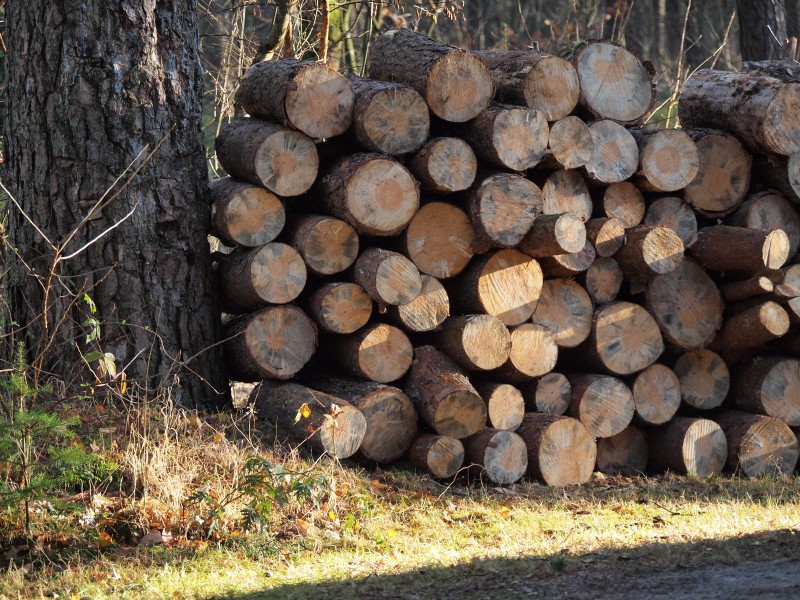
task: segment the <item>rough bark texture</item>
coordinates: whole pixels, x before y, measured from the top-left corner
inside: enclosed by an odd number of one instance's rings
[[[679,236],[672,230],[665,227],[652,227],[645,225],[639,225],[626,231],[625,244],[615,255],[616,260],[632,287],[644,284],[657,276],[669,274],[679,268],[683,262],[684,250],[683,244]]]
[[[96,343],[115,356],[117,365],[125,365],[127,378],[148,393],[172,387],[172,398],[185,405],[210,406],[226,392],[220,348],[213,345],[219,338],[207,240],[209,209],[206,200],[206,173],[200,120],[203,85],[198,50],[197,14],[193,2],[131,4],[117,0],[95,3],[34,1],[7,5],[6,101],[4,105],[4,182],[23,209],[51,241],[61,244],[61,256],[72,254],[118,222],[122,224],[72,258],[59,261],[48,300],[44,300],[41,282],[18,263],[10,273],[10,305],[14,321],[20,324],[16,339],[25,340],[37,366],[70,385],[85,380],[79,353],[98,348],[69,344],[86,337],[82,323],[90,316],[100,322],[102,332]],[[53,261],[53,250],[16,209],[9,214],[9,241],[28,266],[46,276]],[[115,182],[133,161],[142,169],[127,185]],[[40,364],[34,359],[52,339],[51,351]],[[83,294],[92,298],[98,313],[90,315]],[[67,243],[67,237],[88,214],[88,220]]]
[[[717,417],[717,421],[724,431],[728,441],[727,468],[733,471],[738,471],[746,477],[754,477],[769,475],[789,474],[793,472],[798,460],[798,441],[791,429],[784,423],[778,419],[735,411],[729,411]]]
[[[691,246],[690,253],[706,268],[721,271],[744,271],[755,272],[767,269],[777,269],[784,265],[788,258],[790,249],[790,242],[786,233],[779,229],[761,230],[720,225],[699,229],[697,241]]]
[[[648,446],[647,441],[643,433],[635,427],[629,426],[618,434],[609,438],[601,438],[597,443],[597,470],[607,475],[637,476],[642,474],[646,471],[648,459]]]
[[[753,170],[756,175],[756,179],[764,183],[769,187],[776,189],[788,199],[795,203],[800,203],[800,153],[795,153],[788,157],[775,155],[754,155]]]
[[[778,338],[786,334],[790,326],[789,316],[784,308],[772,301],[768,301],[741,312],[726,320],[715,338],[711,348],[722,355],[726,362],[734,362],[744,357],[747,352],[767,342]]]
[[[726,436],[721,427],[715,422],[705,419],[697,419],[685,417],[675,417],[666,425],[648,430],[647,439],[649,446],[648,470],[658,473],[668,470],[698,478],[705,478],[720,473],[725,465],[728,452],[728,446]]]
[[[593,436],[581,422],[569,417],[531,413],[527,413],[517,433],[525,442],[528,452],[528,475],[552,486],[564,486],[586,483],[591,478],[597,455],[597,447]]]
[[[793,0],[737,0],[736,7],[740,24],[740,47],[743,61],[758,61],[766,59],[781,59],[782,46],[787,34],[787,17],[785,8],[792,10]]]

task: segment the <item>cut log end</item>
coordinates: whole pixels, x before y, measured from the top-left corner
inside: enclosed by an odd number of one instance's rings
[[[568,413],[577,418],[584,424],[591,434],[597,437],[611,437],[619,433],[629,425],[634,415],[634,402],[631,390],[625,383],[613,376],[591,375],[578,375],[571,379],[572,389],[572,398]]]
[[[553,121],[567,117],[573,110],[577,104],[580,92],[580,88],[576,70],[569,62],[561,58],[553,56],[544,56],[532,67],[524,81],[523,91],[527,106],[543,113],[548,121]]]
[[[353,333],[367,324],[372,313],[373,304],[366,292],[357,284],[346,282],[337,282],[324,285],[314,292],[309,301],[311,313],[322,329],[330,333],[343,334]]]
[[[473,256],[472,248],[475,240],[475,232],[467,214],[456,206],[441,202],[431,202],[422,206],[412,219],[406,231],[404,238],[406,253],[421,272],[439,278],[450,278],[462,272]]]
[[[312,138],[323,139],[342,134],[351,126],[354,100],[353,91],[347,79],[325,64],[317,62],[308,62],[294,78],[292,86],[287,90],[284,103],[287,118],[293,126]]]
[[[646,471],[648,458],[648,445],[645,437],[640,430],[634,427],[628,427],[620,433],[609,438],[602,438],[597,441],[597,469],[602,473],[608,475],[637,476],[642,474]]]
[[[432,67],[428,76],[428,85],[423,95],[432,113],[446,121],[461,123],[473,119],[490,104],[494,93],[494,86],[490,73],[477,57],[462,51],[452,51],[441,56]]]
[[[592,324],[593,308],[591,299],[585,290],[577,283],[568,279],[552,279],[544,282],[538,304],[531,318],[533,323],[538,323],[551,331],[556,344],[561,347],[572,348],[577,346],[587,339],[591,331]]]
[[[522,421],[525,411],[525,401],[520,390],[509,384],[501,384],[488,383],[476,386],[487,405],[489,426],[496,429],[511,431],[515,431]]]
[[[446,194],[468,189],[473,183],[477,169],[477,159],[474,152],[467,142],[455,137],[440,137],[429,140],[422,148],[409,162],[409,166],[419,180],[424,190]]]
[[[419,150],[428,137],[430,126],[428,106],[420,95],[410,87],[398,85],[377,84],[385,87],[370,95],[363,112],[357,112],[354,116],[354,129],[358,140],[367,149],[392,155],[400,155]],[[360,109],[363,104],[359,101],[356,105]]]
[[[635,139],[624,127],[612,121],[604,120],[596,122],[589,126],[594,143],[594,149],[591,160],[584,167],[587,174],[591,179],[600,183],[609,184],[623,181],[631,177],[636,170],[639,160],[639,151]]]
[[[706,478],[720,473],[725,465],[728,452],[728,444],[726,436],[721,427],[716,423],[707,419],[696,419],[684,417],[676,417],[668,423],[662,426],[648,431],[647,439],[649,446],[648,470],[658,473],[668,470],[698,478]]]
[[[678,197],[663,197],[654,201],[647,209],[643,223],[651,227],[666,227],[677,233],[686,249],[696,241],[698,228],[696,214],[684,200]]]
[[[728,439],[728,449],[727,464],[728,468],[739,471],[747,477],[786,474],[793,472],[798,461],[798,441],[791,429],[779,419],[733,411],[721,414],[718,420]]]
[[[528,474],[551,486],[560,486],[577,485],[588,482],[593,472],[597,455],[597,448],[594,437],[580,421],[568,417],[531,413],[527,413],[517,432],[526,444],[528,453]]]
[[[602,304],[614,301],[619,293],[624,279],[623,273],[618,264],[613,258],[597,258],[585,273],[585,284],[586,290],[592,300],[597,304]]]
[[[398,328],[384,324],[376,324],[341,339],[343,347],[337,353],[337,358],[341,366],[352,373],[379,383],[387,383],[395,381],[404,375],[411,365],[413,358],[413,348],[407,336]]]
[[[674,371],[661,364],[654,364],[637,375],[633,381],[632,390],[637,422],[648,425],[660,425],[666,423],[676,414],[681,402],[681,388],[679,378]]]
[[[659,192],[671,192],[683,189],[693,181],[699,170],[699,157],[696,144],[687,133],[679,129],[664,129],[651,134],[645,134],[639,139],[640,157],[639,172],[646,182],[646,191]]]
[[[585,165],[591,158],[594,147],[594,143],[589,129],[582,119],[576,116],[567,116],[560,119],[551,125],[548,145],[551,158],[565,169],[576,169]]]
[[[320,275],[332,275],[343,271],[350,267],[356,259],[359,249],[359,238],[355,229],[349,224],[337,218],[321,216],[309,216],[300,219],[296,224],[295,234],[292,239],[292,245],[300,252],[311,271]]]
[[[679,380],[682,401],[692,407],[699,409],[711,409],[720,406],[727,396],[730,388],[730,374],[727,366],[721,357],[715,352],[705,349],[697,349],[682,354],[675,363],[674,370]]]
[[[527,448],[521,437],[515,433],[508,431],[492,429],[486,429],[467,438],[464,443],[466,452],[467,460],[476,465],[480,466],[488,478],[495,483],[502,485],[509,485],[519,480],[526,473],[528,462]]]
[[[257,247],[274,240],[285,225],[285,212],[283,204],[277,196],[262,187],[238,182],[230,178],[221,178],[209,183],[209,188],[213,203],[211,220],[212,232],[229,245],[238,245],[248,247]]]
[[[366,420],[366,432],[359,450],[363,457],[379,464],[389,463],[402,457],[410,446],[417,432],[417,415],[411,400],[397,388],[387,386],[376,390],[360,399],[357,406]]]
[[[552,415],[563,415],[568,409],[571,399],[571,385],[568,378],[561,373],[550,372],[534,382],[523,384],[521,389],[525,398],[527,410]]]
[[[644,369],[655,362],[664,350],[663,338],[656,322],[646,309],[638,305],[627,302],[613,302],[598,309],[595,314],[591,344],[599,360],[607,371],[619,375],[628,375]]]
[[[527,381],[544,375],[552,371],[556,364],[558,357],[558,348],[553,333],[543,325],[531,323],[527,323],[516,327],[511,331],[511,349],[508,360],[500,367],[492,373],[494,377],[502,381],[515,383]]]
[[[419,294],[410,302],[389,309],[392,316],[407,331],[419,333],[431,331],[439,327],[449,315],[450,311],[449,297],[445,289],[437,279],[428,275],[421,275],[422,286]]]
[[[454,359],[465,369],[483,371],[498,368],[507,361],[511,350],[511,336],[506,326],[496,317],[482,315],[464,315],[447,319],[437,337],[437,342],[441,349]]]
[[[594,246],[596,250],[597,256],[607,258],[613,256],[623,246],[625,239],[625,229],[622,222],[619,219],[613,218],[598,218],[589,220],[586,224],[587,238]]]
[[[414,441],[409,451],[409,458],[414,465],[425,470],[435,477],[443,479],[452,478],[462,467],[465,456],[464,446],[459,440],[448,436],[425,434],[421,434]]]

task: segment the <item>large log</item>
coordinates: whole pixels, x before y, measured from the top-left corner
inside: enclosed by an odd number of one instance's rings
[[[735,135],[753,150],[787,156],[800,151],[800,82],[787,82],[756,72],[730,72],[705,69],[695,72],[684,84],[681,90],[679,105],[679,115],[682,126],[687,128],[706,127],[719,129],[730,132]]]
[[[719,288],[723,298],[728,302],[737,302],[772,293],[775,288],[773,281],[768,276],[756,276],[752,278],[738,281],[734,281],[723,285]]]
[[[390,317],[399,325],[407,331],[413,333],[419,333],[431,331],[439,327],[450,314],[450,304],[448,295],[443,285],[435,278],[429,275],[422,275],[420,293],[411,302],[398,306],[389,306],[387,310]]]
[[[571,400],[567,414],[578,419],[584,424],[591,434],[599,438],[611,437],[623,431],[632,421],[634,414],[634,402],[631,390],[623,381],[614,377],[594,374],[571,375],[570,380],[572,388]]]
[[[362,286],[369,296],[381,306],[407,304],[418,296],[422,288],[422,282],[420,274],[416,267],[409,259],[398,253],[378,248],[368,248],[356,260],[353,271],[353,277],[355,282]]]
[[[590,480],[593,471],[597,454],[597,447],[593,436],[580,421],[568,417],[534,413],[527,413],[517,432],[527,445],[528,461],[527,474],[551,486],[562,486],[583,484]]]
[[[400,82],[410,86],[422,95],[433,113],[446,121],[463,122],[474,118],[489,105],[494,94],[494,87],[489,70],[473,55],[463,50],[443,44],[409,29],[394,29],[387,32],[370,42],[367,69],[369,77],[380,80]]]
[[[353,333],[367,324],[371,316],[373,307],[372,301],[360,285],[348,282],[333,282],[322,285],[308,298],[309,312],[321,329],[327,332],[337,334],[348,334]]]
[[[541,215],[534,221],[533,225],[516,247],[523,252],[535,258],[580,252],[584,248],[586,241],[586,228],[583,221],[576,215],[571,212],[559,215]]]
[[[404,389],[405,393],[412,399],[421,418],[438,433],[461,439],[473,434],[484,428],[487,418],[487,406],[464,374],[452,360],[431,346],[423,346],[414,349],[414,359]]]
[[[491,246],[511,248],[520,243],[542,211],[543,201],[542,191],[531,181],[521,176],[508,173],[497,173],[484,178],[468,195],[467,209],[476,233],[473,249],[480,253],[486,252]]]
[[[458,126],[451,126],[457,135],[469,143],[474,150],[479,159],[490,165],[515,171],[523,171],[532,168],[543,160],[549,139],[549,129],[546,117],[536,110],[497,103],[493,103],[476,117]]]
[[[737,406],[745,411],[777,418],[794,427],[800,426],[800,359],[790,357],[773,356],[769,357],[757,357],[742,367],[734,378],[734,400]]]
[[[249,115],[262,119],[276,121],[301,131],[312,138],[327,138],[341,134],[349,128],[353,117],[354,96],[349,82],[340,74],[322,62],[302,61],[288,58],[258,62],[251,66],[240,79],[235,99]]]
[[[464,463],[465,451],[463,445],[458,439],[448,436],[421,433],[415,438],[407,454],[408,458],[413,465],[429,473],[435,477],[444,479],[455,476]]]
[[[223,177],[209,182],[209,198],[212,204],[210,232],[230,246],[258,247],[274,240],[285,226],[285,209],[280,199],[268,190],[260,186],[237,181],[229,177]]]
[[[465,314],[485,313],[496,317],[507,326],[517,325],[529,319],[535,308],[541,292],[543,281],[542,269],[536,260],[514,249],[501,249],[474,259],[470,265],[457,279],[453,280],[452,287],[449,291],[452,304],[456,311]]]
[[[649,429],[646,436],[649,447],[648,471],[659,473],[668,470],[698,478],[706,478],[720,473],[725,465],[728,453],[728,445],[725,433],[718,424],[707,419],[699,419],[678,416],[661,427]]]
[[[561,373],[551,372],[538,379],[520,384],[519,388],[524,397],[526,411],[543,413],[553,415],[563,415],[568,409],[571,399],[571,385],[567,376]]]
[[[436,337],[436,345],[453,359],[463,368],[471,371],[476,370],[483,371],[498,368],[507,361],[511,350],[511,336],[506,326],[498,319],[490,315],[479,314],[455,316],[446,319]]]
[[[750,182],[752,157],[732,134],[712,129],[694,129],[686,131],[695,142],[699,159],[698,175],[684,189],[684,198],[701,215],[714,218],[724,216],[736,209],[748,191]]]
[[[643,433],[634,426],[629,426],[617,435],[607,438],[602,438],[597,441],[597,470],[607,475],[637,476],[642,474],[646,471],[649,451],[647,441]]]
[[[319,215],[301,215],[291,220],[288,228],[290,232],[288,241],[302,256],[309,270],[318,275],[332,275],[348,269],[357,258],[359,250],[359,237],[352,225],[334,217]]]
[[[593,312],[593,307],[591,299],[585,290],[577,283],[569,279],[551,279],[544,282],[537,306],[531,318],[532,322],[540,324],[552,332],[555,343],[561,347],[572,348],[577,346],[587,339],[591,331]]]
[[[591,181],[600,184],[609,184],[626,180],[634,174],[639,164],[639,152],[635,139],[624,127],[610,120],[602,120],[592,123],[589,127],[594,144],[594,150],[591,158],[581,169]]]
[[[319,165],[319,159],[315,145],[309,137],[297,131],[272,123],[264,122],[253,119],[242,119],[230,123],[221,130],[215,142],[216,156],[226,172],[236,179],[264,187],[280,196],[298,196],[308,191],[316,179]]]
[[[559,169],[549,175],[542,186],[543,201],[542,214],[547,215],[570,213],[574,214],[584,221],[588,220],[591,216],[593,208],[592,200],[585,181],[579,171]]]
[[[717,421],[723,429],[728,440],[728,449],[726,467],[747,477],[754,477],[766,475],[791,474],[794,470],[798,460],[798,440],[790,428],[779,419],[735,411],[729,411],[717,417]]]
[[[420,149],[429,136],[430,120],[428,108],[423,98],[414,89],[398,83],[377,81],[348,74],[347,78],[355,96],[352,131],[359,144],[368,150],[394,155],[406,154]]]
[[[676,414],[681,402],[681,391],[680,380],[674,371],[662,364],[653,364],[635,376],[630,387],[632,391],[635,411],[634,420],[637,424],[648,425],[660,425],[666,423]]]
[[[730,387],[730,372],[724,360],[716,353],[707,349],[696,349],[684,353],[679,356],[674,366],[674,371],[678,378],[680,385],[681,399],[687,405],[694,408],[704,410],[720,407],[728,394]]]
[[[635,55],[618,44],[608,41],[590,40],[582,43],[571,52],[570,59],[577,71],[580,85],[579,106],[596,119],[611,119],[623,124],[633,125],[639,123],[652,108],[655,100],[655,85],[651,80],[655,74],[651,64],[642,62]]]
[[[666,227],[676,232],[683,242],[684,248],[688,248],[696,241],[698,228],[696,215],[692,208],[682,198],[673,196],[666,196],[655,199],[647,208],[643,223],[651,227]]]
[[[558,348],[553,333],[542,325],[531,323],[526,323],[511,329],[511,348],[508,359],[504,364],[491,372],[491,377],[500,381],[514,383],[519,383],[543,376],[553,370],[558,358]]]
[[[739,207],[726,221],[730,225],[758,230],[767,230],[780,229],[786,233],[789,243],[787,260],[791,259],[797,252],[800,242],[800,216],[794,206],[782,196],[770,190],[755,193],[748,196]]]
[[[568,169],[576,169],[585,165],[591,158],[594,147],[594,143],[589,128],[579,117],[570,115],[560,119],[550,125],[550,131],[548,145],[550,153],[543,162],[543,166]]]
[[[625,243],[619,251],[615,254],[615,258],[623,273],[631,285],[632,290],[638,285],[644,286],[649,281],[660,275],[665,275],[671,273],[680,267],[683,262],[684,252],[683,243],[677,233],[665,227],[652,227],[645,225],[639,225],[626,231]]]
[[[647,192],[673,192],[683,189],[692,182],[699,170],[699,157],[696,145],[689,135],[681,129],[670,129],[650,130],[641,129],[631,131],[635,138],[639,149],[639,165],[634,177],[635,182],[639,188]]]
[[[510,431],[515,431],[519,426],[525,413],[525,401],[520,390],[512,385],[503,383],[477,382],[475,387],[487,405],[488,417],[487,427]]]
[[[705,270],[692,260],[684,259],[680,266],[670,273],[658,276],[649,283],[646,290],[646,298],[648,310],[658,324],[668,344],[682,350],[687,350],[706,346],[711,342],[722,323],[723,303],[718,289]]]
[[[788,157],[776,155],[754,155],[753,168],[754,177],[763,182],[768,186],[777,190],[788,199],[795,203],[800,203],[800,151]]]
[[[507,50],[488,50],[474,53],[490,70],[496,91],[496,99],[502,102],[530,107],[542,113],[547,121],[555,121],[563,118],[570,114],[576,106],[580,90],[576,70],[570,63],[561,58],[533,51]]]
[[[413,359],[413,348],[408,338],[400,329],[383,323],[379,323],[362,328],[353,334],[338,336],[330,339],[327,345],[333,355],[333,359],[345,373],[380,383],[388,383],[398,380],[408,371]]]
[[[617,262],[612,258],[605,258],[601,257],[596,259],[588,269],[583,273],[583,283],[588,294],[592,301],[597,304],[602,304],[614,301],[619,293],[623,282],[624,276]]]
[[[268,431],[276,430],[280,442],[287,438],[293,442],[308,443],[316,452],[328,454],[337,459],[347,458],[356,453],[364,439],[367,427],[366,419],[360,410],[341,398],[294,383],[276,383],[264,381],[253,389],[250,400],[255,407],[260,418],[277,426],[268,428]]]
[[[465,141],[455,137],[437,137],[428,140],[422,147],[408,162],[408,168],[413,172],[424,191],[445,194],[468,189],[473,183],[477,169],[477,159],[473,150]]]
[[[476,234],[468,215],[461,209],[451,204],[440,202],[431,202],[423,205],[414,216],[404,234],[403,243],[406,253],[421,272],[442,279],[458,275],[466,267],[473,256],[473,246],[475,242]]]
[[[596,211],[600,217],[613,217],[618,219],[626,230],[640,224],[645,214],[645,206],[644,197],[638,187],[629,181],[621,181],[610,185],[603,190],[602,198],[596,207]]]
[[[622,222],[616,218],[605,218],[601,217],[588,220],[586,223],[586,228],[587,238],[595,248],[598,257],[610,257],[616,254],[625,242],[625,229]]]
[[[227,369],[232,380],[241,381],[257,381],[264,378],[281,379],[288,379],[294,376],[309,360],[317,349],[317,330],[312,320],[300,309],[292,305],[278,305],[257,311],[225,324],[223,335]]]
[[[318,194],[328,212],[354,226],[359,233],[375,236],[393,236],[401,232],[407,225],[419,207],[419,192],[417,184],[407,169],[389,156],[373,153],[357,153],[335,163],[320,179]]]
[[[510,431],[487,428],[466,438],[464,442],[466,462],[480,468],[481,475],[485,474],[492,482],[502,485],[512,484],[520,479],[525,474],[528,464],[528,458],[526,445],[520,436]]]
[[[411,400],[398,388],[377,383],[334,377],[314,377],[309,384],[315,389],[345,400],[360,410],[366,421],[366,430],[358,453],[367,460],[382,464],[390,463],[402,457],[408,450],[417,433],[417,415]]]
[[[258,248],[252,249],[246,248],[238,249],[220,259],[218,263],[219,291],[220,304],[224,312],[231,314],[240,314],[250,312],[269,304],[286,304],[296,299],[305,287],[307,276],[306,266],[300,254],[288,245],[276,242],[272,242]]]

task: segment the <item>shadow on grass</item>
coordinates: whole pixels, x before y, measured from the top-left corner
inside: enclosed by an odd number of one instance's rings
[[[754,600],[800,598],[800,514],[797,527],[719,540],[706,540],[676,544],[654,542],[633,548],[615,549],[579,555],[564,554],[476,560],[448,567],[437,566],[390,574],[363,574],[363,567],[356,565],[362,575],[335,581],[285,584],[254,593],[223,596],[232,600],[301,599],[450,599],[513,599],[520,598],[597,599],[660,598],[669,600],[708,598]]]

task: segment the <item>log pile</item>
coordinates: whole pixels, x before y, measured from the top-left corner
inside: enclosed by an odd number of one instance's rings
[[[254,65],[243,79],[237,99],[251,116],[224,127],[217,140],[217,156],[229,176],[211,183],[213,234],[231,249],[217,259],[220,301],[226,316],[225,346],[231,379],[258,382],[250,398],[277,438],[303,442],[315,451],[382,464],[404,459],[436,478],[451,478],[463,469],[501,485],[526,476],[557,486],[586,482],[595,469],[610,474],[673,471],[703,478],[729,468],[747,475],[792,471],[797,461],[800,420],[800,265],[794,265],[800,241],[800,85],[795,70],[754,62],[739,74],[700,70],[686,84],[679,103],[683,129],[657,130],[641,126],[655,99],[650,66],[616,43],[586,41],[565,58],[524,51],[468,53],[402,28],[379,36],[370,47],[367,78],[341,76],[322,64],[280,59]]]

